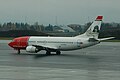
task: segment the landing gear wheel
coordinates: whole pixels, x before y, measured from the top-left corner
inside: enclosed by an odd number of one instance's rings
[[[47,50],[46,55],[50,55],[52,53],[48,51]]]
[[[18,54],[20,54],[20,50],[18,50]]]
[[[62,53],[60,51],[56,51],[56,54],[59,55]]]

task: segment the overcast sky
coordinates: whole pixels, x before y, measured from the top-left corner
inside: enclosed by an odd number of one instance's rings
[[[57,23],[62,25],[73,24],[83,24],[89,21],[93,21],[97,15],[103,15],[104,17],[104,22],[120,22],[120,0],[0,0],[0,23],[9,22],[27,22],[31,24],[32,24],[35,22],[39,22],[39,24],[44,24],[46,25],[50,23],[51,24],[56,24],[56,15],[57,17]]]

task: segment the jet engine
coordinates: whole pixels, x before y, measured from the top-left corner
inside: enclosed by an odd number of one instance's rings
[[[36,47],[32,46],[27,46],[26,49],[27,52],[33,53],[37,53],[39,51]]]

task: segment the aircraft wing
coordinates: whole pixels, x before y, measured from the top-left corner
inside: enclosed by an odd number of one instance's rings
[[[46,45],[31,45],[34,46],[39,49],[44,50],[50,49],[51,50],[57,50],[59,48],[55,47]]]
[[[99,41],[103,41],[115,38],[116,37],[110,37],[106,38],[98,39]]]

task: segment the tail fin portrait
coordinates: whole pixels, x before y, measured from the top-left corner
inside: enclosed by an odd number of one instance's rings
[[[97,18],[95,20],[87,30],[82,36],[92,38],[98,39],[99,32],[101,27],[101,23],[103,18],[103,16],[97,16]],[[77,36],[75,37],[77,37],[81,36],[79,35]]]

